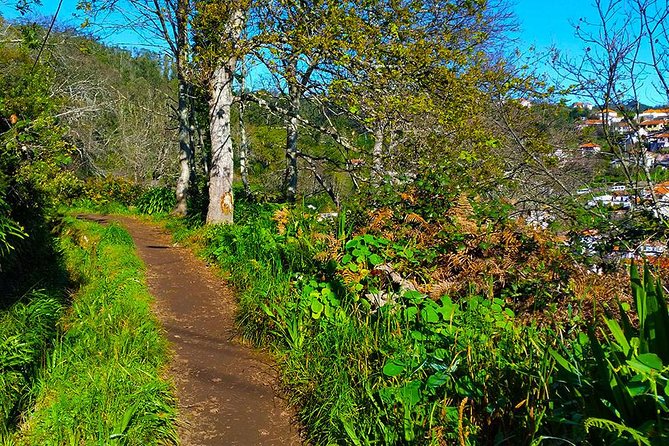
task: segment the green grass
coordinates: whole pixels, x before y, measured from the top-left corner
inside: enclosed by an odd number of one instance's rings
[[[63,311],[63,294],[55,290],[47,291],[32,291],[0,315],[0,442],[13,430],[19,417],[32,403],[32,388],[36,375],[39,371],[57,333],[56,324]]]
[[[491,444],[508,436],[518,444],[528,443],[537,431],[536,420],[544,414],[547,396],[545,382],[551,366],[542,353],[540,336],[532,330],[514,324],[513,313],[506,312],[503,304],[472,295],[471,302],[450,303],[453,316],[447,320],[440,312],[434,322],[425,323],[424,314],[445,309],[423,296],[406,297],[380,311],[372,312],[360,294],[347,289],[336,272],[312,258],[324,246],[311,236],[315,232],[336,231],[335,225],[318,224],[312,219],[301,221],[302,210],[296,210],[297,220],[290,218],[283,233],[279,233],[271,216],[277,207],[270,205],[250,205],[238,202],[237,225],[215,227],[189,227],[182,218],[162,221],[183,241],[194,243],[205,258],[219,265],[238,290],[239,304],[237,320],[241,333],[254,344],[271,348],[276,355],[289,401],[296,407],[310,443],[317,445],[346,444],[459,444],[461,434],[466,437],[466,444]],[[391,360],[403,367],[388,375],[386,366]],[[463,400],[466,406],[462,417],[457,413]],[[526,399],[529,403],[514,407]]]
[[[84,284],[74,296],[70,309],[60,322],[61,334],[52,352],[48,355],[45,367],[34,387],[35,407],[26,417],[21,429],[10,441],[18,445],[116,444],[132,445],[175,444],[175,401],[171,385],[163,379],[168,356],[167,345],[161,329],[150,310],[151,298],[145,284],[142,265],[135,253],[132,240],[126,231],[114,224],[107,227],[68,218],[65,223],[61,243],[66,263],[73,277]]]

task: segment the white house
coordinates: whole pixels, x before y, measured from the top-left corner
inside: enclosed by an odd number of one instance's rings
[[[662,109],[649,109],[643,112],[638,115],[640,121],[649,120],[654,120],[662,118],[669,118],[669,109],[666,108]]]
[[[666,125],[667,125],[667,121],[663,119],[653,119],[651,120],[645,120],[638,125],[643,129],[644,129],[648,132],[652,132],[659,131],[663,130]]]
[[[597,144],[590,142],[579,145],[579,148],[583,156],[589,155],[593,155],[598,153],[601,152],[601,147]]]
[[[623,117],[618,114],[615,110],[609,109],[604,109],[600,112],[602,121],[608,123],[609,125],[623,121]]]
[[[573,105],[574,108],[591,110],[595,107],[592,104],[588,103],[581,102],[577,102],[573,104]]]

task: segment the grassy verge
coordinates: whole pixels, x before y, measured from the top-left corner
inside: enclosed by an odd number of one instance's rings
[[[32,386],[57,333],[56,324],[64,308],[62,291],[55,289],[29,292],[19,301],[0,314],[0,444],[9,436],[20,416],[32,403]]]
[[[602,277],[582,270],[543,240],[541,234],[509,222],[507,227],[487,229],[481,238],[480,225],[463,230],[466,217],[453,213],[454,228],[445,224],[439,236],[458,241],[456,253],[449,244],[423,243],[412,226],[396,224],[387,231],[379,231],[374,222],[352,234],[343,220],[327,222],[307,209],[237,202],[234,226],[201,227],[194,221],[159,217],[177,240],[195,244],[203,257],[220,266],[239,292],[238,323],[245,337],[258,345],[270,347],[278,357],[284,384],[312,444],[394,445],[493,444],[543,445],[574,444],[666,444],[669,411],[665,402],[668,394],[669,352],[665,335],[655,328],[669,326],[666,301],[648,271],[642,280],[632,273],[632,288],[636,304],[623,300],[612,315],[622,321],[623,330],[614,319],[603,318],[601,308],[611,309],[621,294],[601,284],[623,285],[618,276]],[[407,289],[384,272],[388,268],[420,283],[420,277],[458,261],[503,260],[516,251],[522,254],[503,276],[491,269],[485,274],[462,274],[437,286]],[[432,230],[415,217],[420,232]],[[374,295],[389,301],[377,308]]]
[[[196,243],[201,255],[220,266],[239,291],[238,323],[243,335],[257,345],[270,347],[278,357],[284,385],[312,444],[491,444],[512,434],[516,445],[527,443],[535,436],[548,404],[546,380],[551,361],[541,346],[544,336],[535,329],[517,324],[513,313],[500,301],[472,295],[467,301],[455,302],[446,297],[436,302],[419,293],[398,293],[395,303],[375,310],[363,294],[373,286],[359,276],[349,281],[353,267],[342,268],[345,257],[332,261],[323,260],[329,250],[353,251],[351,241],[361,240],[346,233],[343,223],[322,221],[299,210],[289,214],[277,206],[237,204],[237,225],[189,229],[183,220],[162,220],[178,239]],[[377,258],[371,256],[363,266],[368,274]],[[378,251],[384,260],[392,261],[391,256]]]
[[[65,222],[61,242],[66,263],[72,277],[83,285],[73,297],[72,305],[60,322],[61,333],[53,351],[48,355],[44,369],[34,386],[35,406],[20,429],[9,442],[20,445],[104,444],[146,445],[176,443],[175,423],[175,401],[169,384],[161,379],[168,355],[166,341],[150,309],[151,298],[144,282],[141,263],[135,254],[132,238],[116,224],[106,227],[69,218]]]

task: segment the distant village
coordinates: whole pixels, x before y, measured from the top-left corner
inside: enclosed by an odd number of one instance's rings
[[[597,109],[592,104],[577,102],[572,105],[572,110],[579,111],[581,116],[575,123],[584,138],[592,138],[580,142],[577,153],[584,157],[600,157],[607,160],[611,167],[634,167],[648,173],[669,168],[669,108],[649,108],[638,113],[628,112],[623,113],[610,109]],[[669,219],[669,181],[649,183],[640,179],[635,188],[623,181],[580,188],[573,192],[587,210],[602,207],[609,210],[612,218],[617,219],[633,209],[644,209],[657,220]],[[665,237],[628,243],[612,243],[605,235],[594,229],[588,229],[581,234],[580,241],[585,252],[594,255],[599,255],[608,260],[619,261],[634,259],[644,259],[664,267],[669,267],[669,252]],[[546,226],[549,220],[546,216],[534,215],[527,220]],[[557,150],[554,155],[561,161],[573,155]],[[530,107],[532,103],[520,101],[523,106]]]

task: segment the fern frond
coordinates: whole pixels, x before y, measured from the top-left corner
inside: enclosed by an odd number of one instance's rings
[[[584,426],[587,433],[593,427],[617,434],[618,436],[622,436],[622,434],[629,434],[638,445],[642,445],[651,446],[651,442],[644,433],[619,423],[610,420],[599,418],[589,418],[585,420]]]
[[[415,213],[410,213],[405,216],[405,222],[410,223],[414,223],[418,224],[422,226],[427,226],[427,222],[419,215]]]
[[[381,208],[375,212],[370,215],[370,219],[369,228],[372,230],[377,231],[381,229],[393,216],[393,211],[388,208]]]

